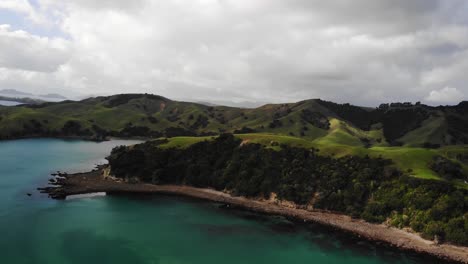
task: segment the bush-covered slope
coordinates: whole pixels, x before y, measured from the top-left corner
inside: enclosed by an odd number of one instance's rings
[[[267,148],[275,150],[280,150],[283,145],[294,147],[309,149],[316,149],[319,155],[337,158],[348,156],[356,156],[363,157],[368,156],[376,158],[380,157],[391,160],[397,169],[405,172],[410,176],[423,179],[440,180],[449,182],[462,188],[468,189],[468,172],[468,146],[447,146],[435,149],[431,148],[421,148],[402,146],[376,146],[368,147],[336,144],[332,138],[326,137],[311,141],[304,138],[282,135],[259,133],[250,133],[246,134],[236,134],[235,137],[241,139],[243,144],[260,144]],[[198,142],[214,140],[216,136],[209,136],[205,137],[177,137],[162,139],[164,141],[158,146],[161,148],[186,148]],[[435,160],[440,157],[452,163],[451,166],[459,167],[460,171],[453,174],[440,173],[432,167]],[[463,177],[454,177],[463,174]],[[334,132],[329,134],[333,136]]]
[[[294,202],[299,205],[341,212],[373,222],[385,222],[398,227],[410,227],[430,239],[436,238],[463,245],[468,245],[468,190],[457,188],[447,182],[408,177],[405,173],[394,168],[389,159],[354,156],[346,156],[339,158],[319,155],[315,149],[300,148],[283,145],[278,150],[254,143],[245,144],[245,139],[239,139],[227,133],[216,138],[212,138],[199,142],[186,142],[185,147],[167,148],[167,140],[150,141],[131,147],[116,147],[108,158],[112,175],[131,181],[141,181],[156,184],[183,184],[199,187],[209,187],[249,197],[270,197],[273,193],[280,199]],[[445,160],[435,160],[437,168],[445,171],[455,169],[444,164]]]

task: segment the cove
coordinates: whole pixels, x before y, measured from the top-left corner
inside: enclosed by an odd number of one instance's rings
[[[101,163],[105,162],[104,158],[114,146],[137,143],[134,141],[115,140],[101,143],[72,140],[46,139],[0,141],[0,263],[271,263],[437,263],[432,259],[369,242],[318,225],[294,223],[280,217],[264,216],[242,211],[219,209],[219,204],[172,196],[106,196],[58,201],[49,199],[34,189],[47,183],[49,174],[58,170],[70,172],[86,171]]]

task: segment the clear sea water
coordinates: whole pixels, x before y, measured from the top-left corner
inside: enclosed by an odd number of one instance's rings
[[[109,196],[56,201],[38,193],[35,189],[46,184],[50,173],[58,170],[72,172],[90,170],[97,164],[105,162],[104,158],[113,146],[135,143],[131,141],[114,141],[101,143],[52,139],[0,141],[0,263],[78,263],[82,264],[129,263],[256,263],[331,263],[440,263],[435,260],[373,244],[321,226],[292,223],[280,217],[268,217],[240,211],[221,209],[218,204],[171,196]]]

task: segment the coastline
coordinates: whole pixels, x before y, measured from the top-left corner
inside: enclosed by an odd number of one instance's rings
[[[26,140],[24,139],[48,139],[69,140],[78,140],[85,141],[94,142],[98,143],[111,141],[114,140],[136,140],[144,142],[145,141],[150,140],[153,138],[145,137],[136,137],[138,136],[132,137],[107,137],[99,139],[95,138],[96,137],[82,136],[43,136],[37,135],[39,136],[22,136],[18,137],[4,138],[0,137],[0,142],[3,141]]]
[[[0,141],[22,140],[25,139],[50,139],[71,140],[79,140],[97,142],[103,142],[111,140],[115,138],[110,138],[98,139],[94,137],[88,136],[53,136],[33,135],[28,135],[26,136],[5,137],[0,137]],[[121,139],[126,139],[124,138],[123,138]]]
[[[441,259],[463,263],[468,263],[468,247],[456,246],[448,244],[441,244],[437,245],[430,241],[422,238],[416,234],[381,224],[374,224],[359,220],[343,214],[314,210],[308,210],[297,208],[287,203],[280,203],[270,200],[256,200],[232,195],[211,189],[176,185],[157,185],[142,183],[129,183],[106,176],[104,166],[87,173],[67,174],[58,174],[56,178],[49,182],[56,186],[37,188],[42,192],[49,194],[52,199],[64,199],[68,196],[73,195],[104,192],[108,194],[129,193],[144,193],[165,194],[185,196],[222,203],[235,207],[266,214],[279,215],[296,219],[306,222],[310,221],[339,229],[356,235],[372,241],[380,241],[400,249],[431,255]]]

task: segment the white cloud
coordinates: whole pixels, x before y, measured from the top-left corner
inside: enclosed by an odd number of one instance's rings
[[[19,30],[13,31],[9,25],[0,25],[0,67],[13,69],[17,69],[29,71],[48,72],[55,72],[59,66],[65,63],[70,55],[69,42],[63,39],[42,37],[36,36],[24,31]]]
[[[435,90],[431,91],[429,95],[424,99],[426,100],[433,103],[456,103],[460,102],[463,98],[463,94],[455,88],[451,87],[445,87],[439,90]]]
[[[25,14],[29,20],[35,23],[44,23],[48,20],[45,17],[35,10],[33,6],[30,4],[28,0],[4,0],[0,1],[0,9],[4,9],[9,10],[16,12]]]
[[[51,20],[61,28],[70,40],[43,38],[27,32],[15,32],[8,29],[0,30],[0,50],[8,50],[7,55],[0,53],[0,67],[4,67],[4,76],[13,76],[20,79],[0,78],[0,88],[9,85],[23,86],[27,89],[43,89],[49,81],[51,86],[84,93],[150,92],[170,97],[201,100],[209,99],[226,100],[290,101],[316,97],[343,102],[371,105],[386,101],[418,101],[426,97],[429,92],[445,86],[458,87],[460,94],[468,94],[466,85],[468,78],[464,72],[468,64],[468,21],[465,15],[468,10],[468,2],[463,0],[444,1],[440,0],[396,0],[391,2],[382,0],[336,1],[302,0],[201,0],[185,1],[175,0],[101,1],[79,0],[39,0],[40,7],[31,11]],[[28,2],[5,0],[10,3]]]

